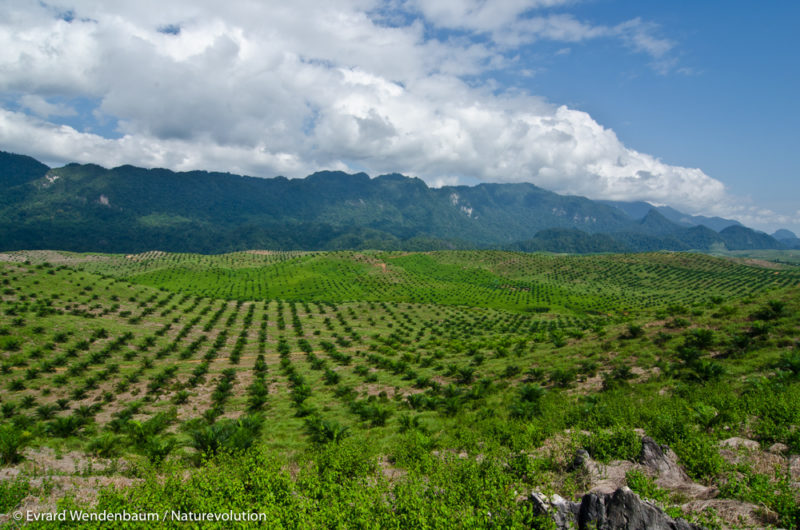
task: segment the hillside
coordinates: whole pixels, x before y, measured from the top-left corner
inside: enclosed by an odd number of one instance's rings
[[[383,527],[552,528],[553,510],[569,502],[614,505],[623,485],[627,510],[648,510],[648,517],[710,527],[797,527],[800,497],[800,368],[798,347],[800,268],[787,266],[759,267],[698,254],[672,253],[596,256],[552,256],[507,252],[247,252],[216,256],[162,253],[117,255],[27,251],[0,254],[0,383],[1,499],[3,512],[64,508],[114,512],[241,512],[262,514],[268,526],[301,527],[376,525]],[[62,528],[56,521],[34,527]]]
[[[168,251],[216,253],[257,248],[280,250],[329,250],[346,249],[425,250],[465,248],[526,248],[562,252],[630,251],[706,249],[729,244],[723,235],[709,230],[699,238],[695,228],[676,224],[652,208],[643,219],[634,219],[620,209],[581,197],[559,195],[528,184],[487,184],[430,188],[419,179],[393,174],[371,178],[362,173],[318,172],[303,179],[261,178],[197,171],[178,173],[163,169],[146,169],[129,166],[107,169],[94,165],[72,164],[51,170],[28,157],[4,153],[0,160],[0,179],[6,191],[0,201],[0,250],[56,248],[75,251],[140,252],[156,248]],[[782,248],[778,241],[744,227],[735,227],[734,248]],[[573,231],[571,237],[554,237],[553,229]]]

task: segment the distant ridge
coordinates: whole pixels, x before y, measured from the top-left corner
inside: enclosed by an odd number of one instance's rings
[[[206,171],[175,172],[165,169],[146,169],[128,165],[108,169],[92,164],[70,164],[53,170],[30,157],[0,152],[0,180],[4,192],[0,201],[0,250],[57,248],[78,251],[135,252],[157,248],[169,251],[218,253],[251,248],[328,250],[349,249],[425,250],[455,248],[510,248],[564,252],[610,252],[728,248],[783,248],[783,244],[772,237],[732,222],[718,233],[698,223],[674,222],[675,210],[642,203],[609,203],[576,196],[563,196],[526,183],[428,188],[424,181],[394,173],[371,178],[363,173],[351,174],[335,171],[320,171],[302,179],[258,178]]]
[[[636,202],[612,201],[597,201],[604,204],[618,208],[632,218],[637,220],[643,219],[653,208],[670,221],[684,227],[701,226],[705,226],[717,232],[734,225],[742,226],[738,221],[714,216],[710,217],[699,215],[688,215],[668,206],[655,206],[649,203],[640,201]]]
[[[787,248],[800,250],[800,239],[791,231],[784,229],[781,229],[772,234],[772,236]]]

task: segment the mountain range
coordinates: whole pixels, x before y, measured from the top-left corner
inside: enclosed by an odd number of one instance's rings
[[[166,169],[148,169],[127,165],[109,169],[93,164],[70,164],[54,169],[28,156],[0,151],[0,250],[56,248],[77,251],[134,252],[156,249],[169,251],[215,253],[256,248],[283,250],[308,249],[352,249],[423,250],[449,248],[499,248],[528,251],[581,252],[630,252],[634,251],[787,248],[800,247],[799,239],[788,230],[777,231],[774,237],[726,219],[687,215],[668,207],[641,202],[594,201],[583,197],[560,195],[527,183],[429,187],[420,179],[393,173],[371,178],[367,174],[321,171],[300,179],[250,177],[207,171],[174,172]]]

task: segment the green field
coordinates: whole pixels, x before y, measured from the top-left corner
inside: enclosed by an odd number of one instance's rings
[[[643,432],[671,448],[695,485],[716,487],[716,497],[760,508],[751,515],[760,525],[800,526],[798,503],[800,427],[800,268],[682,253],[570,256],[483,251],[400,252],[244,252],[215,256],[153,252],[127,256],[34,251],[0,254],[0,459],[0,512],[58,506],[131,511],[253,511],[267,514],[271,527],[548,527],[524,499],[532,490],[572,497],[590,490],[593,481],[572,459],[581,447],[603,465],[637,460]],[[690,493],[661,487],[638,468],[629,469],[627,485],[669,512],[711,526],[738,526],[719,509],[698,507]],[[751,452],[731,457],[720,443],[736,437],[757,441]]]

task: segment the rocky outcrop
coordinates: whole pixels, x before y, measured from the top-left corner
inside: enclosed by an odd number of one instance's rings
[[[673,519],[653,503],[641,499],[627,487],[622,487],[611,493],[586,493],[579,502],[568,501],[556,495],[550,498],[534,492],[530,498],[535,514],[549,516],[559,529],[576,528],[580,529],[617,530],[689,530],[703,528],[679,518]]]
[[[657,444],[651,437],[643,436],[641,452],[637,463],[628,461],[615,461],[605,464],[596,461],[583,449],[578,450],[571,465],[570,470],[581,469],[587,481],[589,493],[610,494],[627,485],[626,474],[632,470],[639,470],[654,478],[656,485],[672,492],[676,492],[691,500],[709,499],[715,497],[718,492],[717,488],[704,486],[693,481],[677,462],[677,456],[668,446]]]
[[[645,528],[684,529],[699,527],[680,518],[671,518],[653,502],[640,498],[627,487],[627,472],[638,471],[650,477],[658,487],[668,492],[672,503],[678,504],[684,514],[712,514],[721,524],[723,528],[762,527],[779,523],[778,515],[764,506],[732,499],[718,499],[719,489],[694,482],[678,463],[677,455],[668,446],[659,444],[642,432],[641,451],[636,461],[619,460],[606,463],[598,462],[584,449],[577,450],[571,463],[565,467],[570,471],[575,472],[584,485],[584,495],[578,500],[567,500],[557,495],[549,497],[536,493],[518,500],[531,502],[536,514],[549,517],[558,528],[596,529],[600,530]],[[783,444],[773,444],[768,451],[762,451],[758,442],[742,438],[731,438],[720,443],[719,453],[730,465],[746,464],[755,472],[771,476],[777,468],[788,474],[792,486],[800,492],[800,455],[789,455],[789,447]]]
[[[667,445],[660,445],[648,436],[642,436],[642,448],[639,459],[640,464],[646,467],[656,476],[655,481],[656,485],[667,490],[680,493],[691,499],[707,499],[715,497],[718,492],[717,488],[704,486],[693,481],[677,462],[677,456]]]

